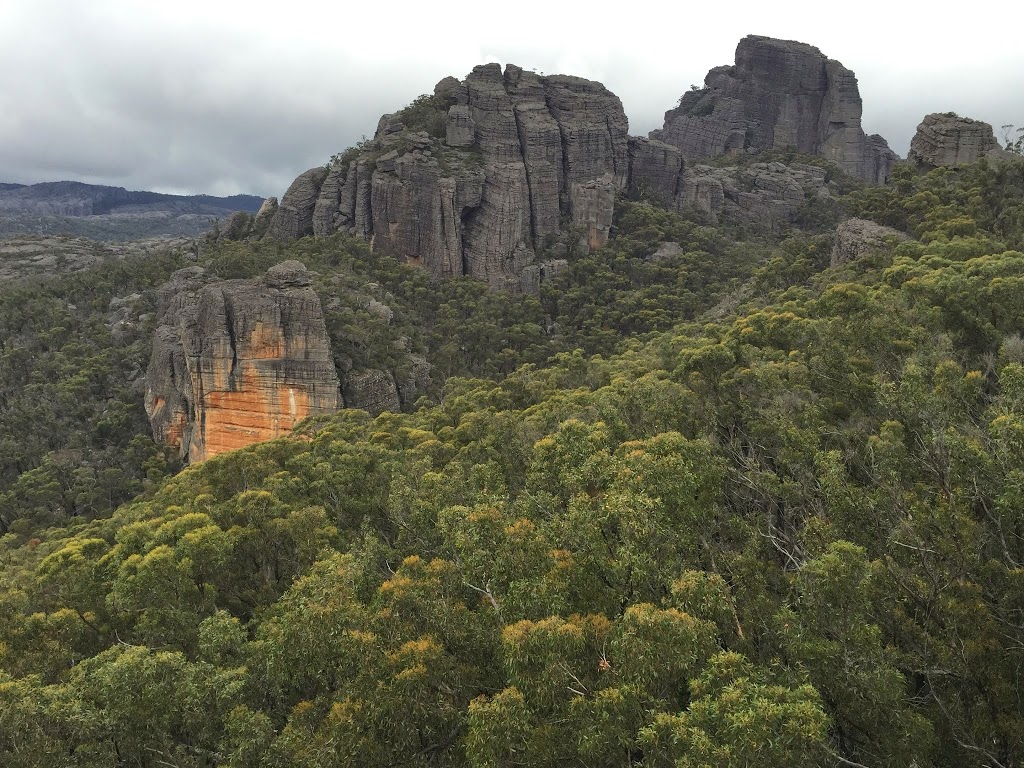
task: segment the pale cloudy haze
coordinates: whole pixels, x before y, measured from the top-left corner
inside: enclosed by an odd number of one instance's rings
[[[1024,47],[1019,42],[1024,15],[1019,6],[968,13],[934,4],[865,2],[857,4],[732,2],[702,4],[646,2],[472,2],[414,3],[391,1],[198,2],[191,0],[158,3],[111,0],[0,0],[0,180],[26,183],[67,179],[161,191],[280,195],[296,175],[373,132],[380,114],[401,108],[446,75],[465,76],[475,64],[496,61],[548,73],[573,74],[601,81],[622,99],[632,133],[640,136],[661,125],[663,113],[713,66],[731,63],[738,40],[750,33],[810,42],[858,75],[867,133],[880,133],[904,156],[918,121],[928,112],[953,111],[994,124],[1024,124]]]

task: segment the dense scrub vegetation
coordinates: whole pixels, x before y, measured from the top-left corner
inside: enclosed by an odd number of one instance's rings
[[[115,329],[109,311],[111,299],[149,290],[148,298],[140,293],[136,312],[153,311],[151,289],[184,262],[171,254],[112,262],[80,272],[51,278],[35,277],[0,285],[0,536],[9,531],[27,535],[33,527],[63,522],[70,517],[106,514],[142,491],[146,481],[157,482],[169,468],[167,455],[151,441],[139,386],[148,361],[151,324],[127,323]]]
[[[724,233],[640,204],[623,205],[614,242],[597,254],[574,257],[568,275],[539,298],[504,297],[465,281],[437,284],[346,241],[300,242],[286,251],[320,271],[321,291],[381,291],[397,311],[394,324],[369,333],[359,313],[336,312],[331,333],[346,355],[387,356],[374,342],[403,334],[442,368],[435,398],[409,414],[344,413],[307,422],[295,436],[218,457],[166,480],[109,515],[79,516],[60,527],[11,532],[0,541],[0,763],[6,766],[556,766],[1019,766],[1024,760],[1021,664],[1024,658],[1024,254],[1020,252],[1021,167],[899,176],[892,190],[856,191],[844,204],[873,219],[902,226],[917,239],[828,270],[828,236],[796,232],[779,243],[737,243]],[[224,276],[251,274],[284,257],[278,246],[230,244],[203,257]],[[683,244],[683,255],[665,262],[644,261],[663,239]]]
[[[432,282],[424,273],[372,253],[364,241],[340,236],[291,244],[214,242],[203,250],[202,265],[226,279],[255,277],[285,258],[298,258],[315,271],[334,351],[357,368],[385,368],[401,375],[410,363],[409,351],[421,353],[433,364],[434,400],[450,376],[505,376],[527,362],[542,366],[554,354],[580,349],[589,354],[611,354],[629,337],[667,328],[704,310],[737,289],[771,250],[766,244],[736,242],[721,228],[710,228],[647,205],[623,201],[617,218],[622,234],[598,254],[574,254],[570,274],[535,297],[493,292],[474,280]],[[51,278],[36,277],[0,285],[0,509],[0,535],[10,530],[30,538],[33,528],[109,512],[179,466],[174,456],[152,443],[141,401],[156,306],[155,290],[174,270],[191,264],[183,254],[169,253],[156,257],[134,257]],[[110,302],[139,293],[128,324],[118,324]],[[679,242],[685,252],[660,262],[645,261],[663,241]],[[390,321],[371,311],[360,298],[377,297],[396,312]]]

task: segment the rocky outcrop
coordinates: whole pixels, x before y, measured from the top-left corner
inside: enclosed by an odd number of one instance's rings
[[[896,242],[907,240],[907,235],[889,227],[882,226],[870,221],[861,219],[850,219],[840,224],[836,231],[830,264],[834,267],[856,260],[873,251],[885,248]]]
[[[806,164],[773,162],[723,168],[700,165],[691,166],[686,170],[682,199],[684,204],[702,211],[714,222],[723,218],[750,225],[762,230],[774,230],[783,224],[792,222],[806,202],[812,198],[830,196],[825,169]]]
[[[377,369],[368,369],[346,376],[344,391],[346,402],[349,407],[362,409],[375,416],[385,411],[400,411],[401,403],[397,382],[390,372]]]
[[[261,238],[267,232],[279,206],[278,199],[272,196],[265,199],[255,216],[254,225],[254,233]]]
[[[564,223],[579,229],[589,247],[599,247],[608,239],[615,194],[626,187],[628,177],[627,122],[619,99],[598,83],[569,76],[543,76],[509,65],[503,71],[496,63],[477,67],[462,81],[447,77],[438,84],[432,99],[417,101],[415,114],[399,113],[382,117],[374,139],[329,169],[312,169],[298,178],[284,196],[268,230],[270,236],[286,240],[314,233],[321,237],[341,230],[368,239],[375,250],[421,266],[437,278],[468,274],[497,287],[521,291],[524,269],[535,262],[538,248],[562,232]]]
[[[680,210],[697,208],[714,221],[725,215],[767,229],[792,220],[806,200],[829,194],[823,170],[803,163],[751,163],[745,154],[781,147],[827,158],[849,173],[872,183],[884,183],[896,158],[880,136],[866,136],[861,127],[861,103],[854,74],[807,44],[750,36],[739,43],[735,65],[712,69],[703,88],[689,93],[666,116],[665,127],[648,138],[631,138],[620,100],[600,83],[564,75],[544,76],[510,65],[489,64],[476,67],[464,80],[447,77],[427,96],[380,120],[373,138],[335,158],[328,168],[310,169],[293,183],[272,216],[267,234],[284,240],[343,232],[368,240],[374,250],[425,269],[435,278],[470,276],[512,291],[531,291],[564,268],[538,256],[566,249],[572,237],[584,248],[601,248],[611,235],[615,198],[622,191]],[[744,161],[728,169],[693,162],[728,152],[743,153]]]
[[[199,266],[177,271],[160,291],[158,324],[146,378],[145,404],[156,440],[178,448],[182,456],[192,462],[284,434],[309,415],[335,412],[343,404],[320,303],[303,264],[289,260],[272,268],[259,280],[217,280]]]
[[[703,88],[689,91],[681,97],[679,105],[666,113],[664,127],[651,133],[651,137],[676,147],[687,161],[731,153],[754,153],[768,149],[790,147],[802,153],[827,158],[848,173],[871,184],[884,184],[897,157],[880,136],[866,136],[861,126],[862,105],[854,73],[823,55],[819,49],[802,43],[749,35],[739,42],[734,65],[710,69]]]
[[[538,293],[542,285],[551,281],[558,276],[568,270],[569,265],[567,259],[550,259],[543,262],[529,265],[524,268],[521,279],[524,292],[531,293]]]
[[[328,175],[328,170],[323,167],[316,167],[305,172],[295,179],[284,195],[270,223],[267,233],[271,237],[281,240],[294,240],[314,233],[313,226],[314,214],[320,191]]]
[[[734,166],[720,167],[687,162],[678,148],[656,140],[631,138],[629,143],[631,163],[629,190],[631,194],[655,200],[675,211],[698,210],[714,223],[725,218],[766,230],[776,229],[780,224],[791,222],[808,199],[830,195],[826,171],[822,168],[804,163],[757,163],[745,162]]]
[[[992,160],[1010,160],[1013,156],[1001,147],[994,135],[992,126],[986,122],[960,117],[954,113],[935,113],[927,115],[919,125],[911,143],[908,159],[920,167],[928,169],[944,166],[959,166],[971,164],[985,158]]]
[[[656,250],[651,254],[644,257],[645,262],[657,263],[674,258],[683,254],[684,250],[678,243],[670,242],[662,242]]]
[[[20,235],[0,238],[0,282],[42,275],[50,276],[80,271],[91,268],[107,260],[122,260],[132,258],[145,258],[166,252],[175,252],[188,259],[196,258],[197,243],[192,237],[168,235],[118,242],[99,242],[82,237],[58,236]]]

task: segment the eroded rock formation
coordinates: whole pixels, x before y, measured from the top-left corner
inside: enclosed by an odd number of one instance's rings
[[[894,229],[866,220],[853,218],[845,221],[837,227],[830,263],[833,267],[856,260],[872,251],[888,247],[892,243],[908,240],[908,236]]]
[[[715,223],[724,217],[769,230],[792,220],[809,198],[828,196],[830,192],[825,169],[804,163],[747,163],[735,166],[719,167],[687,162],[678,148],[653,139],[629,138],[631,165],[629,191],[636,195],[654,199],[673,210],[697,209]]]
[[[666,113],[664,127],[650,136],[678,148],[687,161],[729,153],[754,152],[775,148],[791,147],[799,152],[829,159],[848,173],[871,184],[884,184],[897,157],[879,135],[867,136],[861,126],[862,104],[854,73],[835,60],[828,59],[816,47],[802,43],[749,35],[738,44],[734,65],[714,67],[705,78],[705,87],[685,93],[677,107]]]
[[[541,76],[508,64],[504,71],[495,63],[476,67],[463,82],[449,77],[439,83],[426,109],[436,120],[426,131],[403,123],[401,114],[383,116],[374,139],[359,152],[328,169],[311,169],[296,179],[283,198],[269,228],[269,235],[282,239],[344,231],[370,240],[375,250],[417,263],[437,277],[470,275],[502,288],[521,289],[524,269],[535,261],[538,248],[569,224],[579,228],[590,247],[599,247],[608,239],[615,194],[626,186],[629,172],[626,119],[619,99],[598,83],[569,76]]]
[[[600,248],[610,236],[616,194],[625,190],[675,209],[700,209],[714,222],[724,215],[767,229],[792,220],[806,200],[830,194],[824,170],[804,163],[739,163],[727,169],[694,162],[727,152],[748,153],[784,147],[830,160],[849,173],[870,183],[885,183],[896,157],[881,137],[865,135],[861,127],[861,102],[854,73],[807,44],[750,36],[739,42],[735,65],[712,69],[703,88],[686,94],[651,138],[631,138],[620,100],[600,83],[562,75],[542,76],[509,64],[503,71],[497,64],[478,65],[463,81],[449,76],[436,85],[433,95],[380,119],[373,139],[339,156],[328,168],[313,168],[297,178],[274,211],[266,205],[257,218],[270,218],[267,235],[285,240],[343,232],[369,240],[374,250],[422,267],[436,278],[470,275],[503,290],[532,291],[565,268],[552,247],[566,249],[570,233],[586,248]]]
[[[183,457],[194,463],[228,450],[284,435],[298,422],[310,415],[335,412],[343,405],[319,299],[310,286],[310,277],[301,263],[288,260],[272,268],[259,280],[215,280],[199,266],[178,271],[160,291],[158,324],[146,378],[145,405],[157,440],[178,447]]]
[[[952,113],[935,113],[925,116],[911,142],[908,159],[923,168],[933,168],[943,166],[959,166],[973,163],[983,158],[994,160],[1009,160],[1013,156],[1001,147],[994,135],[992,126],[985,122],[962,117]]]
[[[295,179],[288,189],[274,212],[269,225],[268,234],[278,239],[289,240],[300,238],[314,233],[314,211],[320,191],[329,173],[325,167],[316,167],[305,172]],[[264,207],[269,202],[265,200]],[[264,211],[262,206],[260,213]]]

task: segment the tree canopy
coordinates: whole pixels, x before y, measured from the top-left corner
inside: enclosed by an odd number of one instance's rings
[[[392,326],[361,326],[356,315],[334,318],[331,339],[386,366],[385,341],[402,334],[441,368],[435,391],[408,414],[347,411],[306,421],[294,435],[217,457],[174,474],[150,443],[132,460],[134,484],[85,511],[20,500],[68,493],[42,469],[69,449],[41,447],[0,498],[26,521],[0,537],[0,763],[6,766],[245,766],[682,766],[1020,766],[1024,760],[1021,664],[1024,653],[1024,258],[1022,164],[913,175],[900,171],[892,188],[856,190],[842,200],[851,212],[904,229],[915,238],[830,269],[827,233],[794,231],[763,241],[635,202],[620,205],[616,237],[598,253],[573,255],[569,271],[537,298],[492,294],[468,280],[436,284],[345,239],[220,246],[202,257],[225,276],[250,274],[288,254],[320,272],[318,290],[387,290],[397,315]],[[47,361],[86,331],[67,319],[65,296],[40,283],[1,306],[6,318],[41,301],[52,319],[23,337]],[[93,408],[94,373],[37,374],[80,407]],[[675,261],[644,261],[663,240],[684,246]],[[37,421],[74,433],[93,412]],[[121,425],[131,437],[113,452],[127,462],[140,429]],[[60,361],[81,370],[88,354]],[[10,341],[2,354],[28,360]]]

